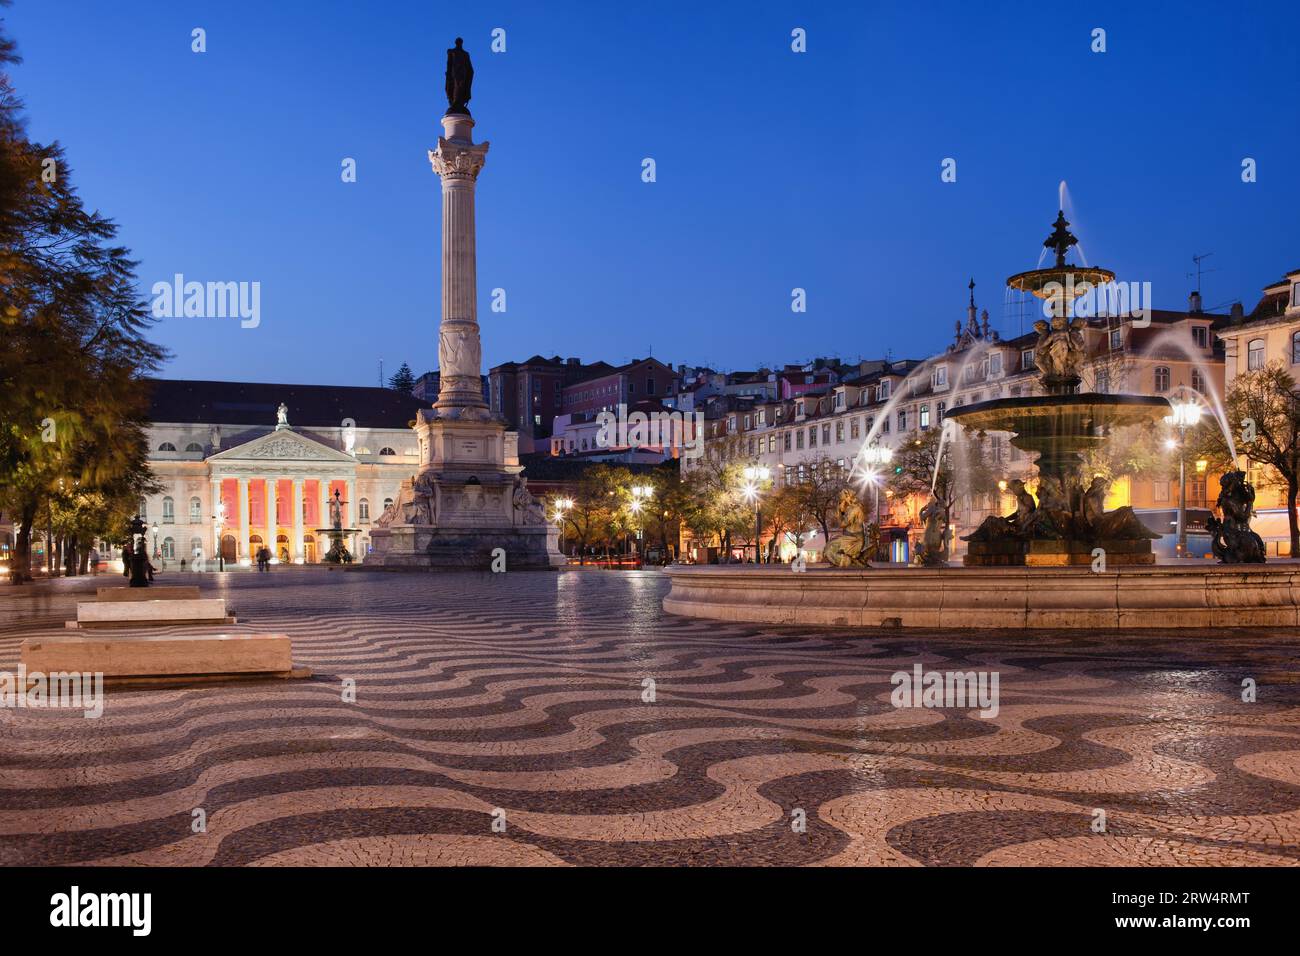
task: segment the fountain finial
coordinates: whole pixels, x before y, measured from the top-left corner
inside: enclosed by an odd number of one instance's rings
[[[1055,229],[1044,242],[1045,248],[1054,249],[1056,253],[1056,268],[1063,268],[1065,264],[1065,258],[1069,248],[1077,244],[1079,240],[1067,229],[1070,224],[1066,219],[1062,210],[1058,210],[1058,216],[1053,225]]]

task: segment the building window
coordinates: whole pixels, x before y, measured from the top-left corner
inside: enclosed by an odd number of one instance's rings
[[[890,434],[890,420],[886,414],[882,419],[881,434]]]
[[[1208,348],[1208,328],[1205,326],[1197,325],[1191,327],[1191,332],[1194,345],[1202,349]]]
[[[203,543],[201,538],[197,537],[191,537],[190,544],[189,553],[197,560],[201,558],[203,551]]]
[[[1032,369],[1034,365],[1034,349],[1026,349],[1021,351],[1021,370],[1027,370]]]
[[[945,387],[947,384],[947,367],[943,365],[936,367],[932,375],[932,387]]]
[[[835,439],[837,443],[842,443],[844,440],[844,425],[842,421],[835,423]]]
[[[1292,287],[1292,298],[1291,305],[1294,307],[1300,307],[1300,282],[1295,282]]]
[[[919,426],[922,430],[930,428],[930,410],[928,404],[921,404],[919,412]]]
[[[169,442],[164,442],[158,446],[158,452],[175,452],[176,450],[175,445]]]
[[[796,449],[801,450],[804,448],[804,431],[801,429],[796,432]]]
[[[995,352],[990,354],[988,358],[989,366],[989,377],[1002,376],[1002,352]]]
[[[830,444],[830,424],[828,422],[822,426],[822,433],[821,437],[823,446]]]
[[[656,390],[655,382],[653,378],[648,378],[646,385],[646,393],[649,395],[654,395]]]
[[[1158,480],[1153,482],[1153,500],[1156,502],[1169,502],[1170,498],[1170,482],[1167,480]]]
[[[900,433],[906,431],[907,427],[907,415],[906,410],[900,410],[897,414],[897,427]]]
[[[1248,361],[1247,366],[1248,370],[1255,370],[1262,369],[1265,364],[1265,341],[1262,339],[1252,339],[1248,345]]]
[[[946,403],[941,401],[936,404],[936,411],[938,419],[941,423],[944,420],[946,411]]]
[[[379,455],[384,456],[393,456],[397,453],[391,447],[385,446],[379,450]]]
[[[858,439],[860,436],[860,419],[855,416],[850,421],[850,439]]]
[[[167,560],[175,560],[175,543],[173,538],[168,537],[163,540],[161,549],[162,557]]]
[[[1198,393],[1204,394],[1206,391],[1203,373],[1198,369],[1194,368],[1191,373],[1191,388]]]
[[[813,426],[808,429],[808,447],[812,448],[817,446],[817,426]]]
[[[891,385],[891,380],[885,379],[880,382],[878,389],[878,398],[882,401],[888,399],[890,395]]]
[[[202,509],[201,500],[197,497],[192,497],[189,502],[189,521],[191,524],[202,523]]]
[[[783,451],[791,451],[791,432],[787,430],[783,434]]]
[[[1110,392],[1110,377],[1109,370],[1105,369],[1099,369],[1096,373],[1096,391],[1104,394]]]
[[[386,512],[393,504],[393,499],[389,498],[385,498],[383,502],[383,507]]]
[[[368,499],[363,498],[359,500],[358,511],[358,519],[361,521],[368,521],[370,516]]]
[[[174,500],[170,497],[164,497],[162,503],[162,521],[169,524],[174,523]]]
[[[1123,344],[1123,338],[1122,329],[1116,328],[1110,331],[1109,336],[1109,343],[1111,351],[1117,351],[1122,350]]]
[[[202,446],[197,443],[189,443],[186,447],[185,451],[190,453],[197,452],[202,453]]]
[[[1154,389],[1157,394],[1162,394],[1168,392],[1170,387],[1170,368],[1163,366],[1157,366],[1154,371]]]
[[[1300,364],[1300,331],[1292,333],[1291,342],[1291,364]]]

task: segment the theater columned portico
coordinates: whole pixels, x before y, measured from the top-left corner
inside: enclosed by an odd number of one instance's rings
[[[343,503],[345,525],[356,520],[357,459],[284,427],[274,432],[209,457],[210,481],[209,507],[212,514],[219,514],[218,505],[224,506],[224,518],[219,533],[215,520],[209,536],[211,555],[219,548],[226,561],[248,562],[265,545],[279,562],[314,563],[323,552],[315,530],[325,526],[328,515],[327,499],[337,490]]]

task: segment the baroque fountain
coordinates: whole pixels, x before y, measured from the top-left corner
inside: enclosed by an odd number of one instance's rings
[[[1263,566],[1263,544],[1249,526],[1255,493],[1241,471],[1227,472],[1217,504],[1221,516],[1209,522],[1217,563],[1157,564],[1150,543],[1159,536],[1145,527],[1129,506],[1106,510],[1107,481],[1087,468],[1088,455],[1128,427],[1154,426],[1172,414],[1170,402],[1160,397],[1081,392],[1084,343],[1081,320],[1071,315],[1073,298],[1115,279],[1109,270],[1066,263],[1067,252],[1077,243],[1061,211],[1044,246],[1055,253],[1054,264],[1009,277],[1007,285],[1042,300],[1046,317],[1036,323],[1035,361],[1043,394],[994,399],[949,410],[948,417],[970,433],[1009,433],[1011,443],[1032,458],[1038,470],[1036,497],[1019,479],[1006,482],[1017,504],[1013,514],[990,516],[969,536],[964,566],[949,566],[928,543],[943,538],[938,507],[921,510],[927,525],[923,548],[936,558],[917,567],[679,566],[668,569],[672,587],[663,607],[671,613],[718,619],[792,625],[968,628],[1136,629],[1144,628],[1216,630],[1223,627],[1300,625],[1300,565]]]

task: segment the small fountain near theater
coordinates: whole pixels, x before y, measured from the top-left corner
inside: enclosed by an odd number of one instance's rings
[[[330,541],[330,547],[323,558],[324,563],[337,564],[349,564],[354,560],[345,543],[347,536],[358,533],[360,529],[344,528],[342,524],[342,502],[340,492],[336,489],[329,503],[331,527],[315,529],[315,533],[326,535]]]

